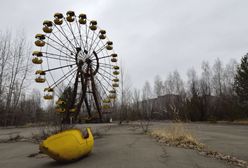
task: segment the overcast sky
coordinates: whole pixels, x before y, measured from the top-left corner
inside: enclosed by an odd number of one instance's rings
[[[24,29],[28,38],[33,41],[35,34],[41,32],[43,19],[53,19],[53,13],[58,12],[65,13],[69,10],[74,10],[77,14],[82,13],[86,13],[89,19],[96,19],[100,27],[107,30],[108,36],[114,43],[115,50],[119,55],[132,82],[134,87],[141,88],[146,79],[152,82],[156,74],[165,79],[168,73],[177,69],[182,76],[186,76],[187,69],[194,67],[199,71],[201,62],[204,60],[208,61],[212,64],[216,58],[220,58],[226,64],[232,57],[238,61],[248,50],[248,24],[247,20],[248,12],[248,0],[79,0],[44,0],[40,1],[30,0],[1,0],[0,7],[0,30],[10,29],[16,31]]]

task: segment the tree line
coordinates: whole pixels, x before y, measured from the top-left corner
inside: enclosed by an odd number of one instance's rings
[[[121,85],[119,93],[120,99],[116,102],[116,106],[112,110],[113,118],[123,120],[140,120],[165,119],[187,121],[232,120],[244,119],[248,118],[248,54],[242,58],[240,64],[234,60],[230,60],[225,66],[218,58],[212,66],[208,62],[203,61],[201,67],[201,71],[197,73],[194,68],[189,69],[187,73],[187,80],[183,80],[178,71],[170,72],[163,81],[158,75],[154,78],[153,85],[146,81],[141,89],[131,88],[131,82],[125,74],[124,69],[121,69]],[[53,121],[57,116],[54,111],[54,102],[51,102],[47,108],[43,108],[41,100],[42,96],[39,90],[30,91],[29,85],[34,82],[30,76],[33,71],[31,60],[31,46],[25,37],[24,32],[14,34],[7,31],[5,32],[0,32],[0,126],[17,125],[23,125],[27,123],[36,123],[49,121]]]
[[[25,36],[24,32],[13,33],[10,31],[6,31],[4,32],[0,32],[0,126],[18,125],[22,125],[28,123],[35,122],[39,120],[44,119],[43,115],[44,111],[41,106],[41,96],[39,90],[33,90],[31,94],[26,94],[30,90],[29,86],[33,79],[29,78],[32,71],[32,64],[30,59],[31,53],[31,47],[30,42],[28,42]]]
[[[240,63],[232,59],[225,66],[220,59],[216,59],[213,65],[210,65],[207,61],[203,61],[201,65],[201,71],[197,72],[193,67],[187,71],[187,79],[183,80],[177,70],[168,74],[164,82],[158,74],[155,78],[152,86],[147,80],[144,84],[142,89],[131,89],[131,83],[123,77],[123,84],[121,93],[122,101],[120,102],[119,117],[121,120],[156,119],[156,120],[163,119],[186,121],[207,121],[228,120],[230,121],[244,119],[248,119],[248,55],[245,55],[242,59]],[[117,114],[115,118],[119,118]]]

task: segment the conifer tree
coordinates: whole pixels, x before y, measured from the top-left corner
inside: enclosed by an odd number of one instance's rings
[[[235,77],[235,82],[234,84],[235,90],[237,94],[240,99],[241,102],[248,102],[248,54],[246,54],[241,60],[241,64],[239,65],[237,69],[237,73]]]

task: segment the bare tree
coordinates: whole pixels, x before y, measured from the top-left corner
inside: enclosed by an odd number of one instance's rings
[[[152,91],[150,83],[147,81],[146,81],[143,87],[142,92],[142,98],[143,100],[147,100],[152,97]]]
[[[198,96],[199,94],[199,82],[196,72],[194,68],[190,69],[189,69],[187,73],[188,79],[188,86],[189,92],[187,93],[190,93],[190,97]]]
[[[134,119],[138,119],[140,115],[141,111],[141,101],[140,90],[135,88],[133,91],[132,102],[132,109],[133,113],[131,118]]]
[[[224,86],[223,91],[225,95],[234,95],[235,93],[233,88],[234,86],[234,80],[237,72],[237,68],[238,64],[236,60],[232,59],[231,59],[227,65],[225,67],[223,77],[223,82]]]
[[[200,82],[200,89],[201,87],[200,91],[201,95],[205,96],[206,95],[210,96],[211,94],[211,84],[212,74],[211,69],[208,62],[204,61],[203,61],[201,66],[202,70],[202,72]]]
[[[152,114],[153,108],[152,99],[152,91],[150,83],[147,81],[146,81],[143,87],[142,92],[142,107],[140,115],[140,124],[142,129],[144,133],[148,132],[149,127]]]
[[[178,71],[176,69],[173,73],[173,82],[175,86],[174,94],[180,95],[184,95],[185,93],[184,84],[183,80],[182,80],[180,75]]]
[[[189,120],[195,121],[199,120],[201,112],[200,113],[201,109],[200,107],[201,105],[200,99],[201,101],[199,94],[199,82],[195,69],[191,68],[193,69],[189,69],[187,74],[188,76],[188,89],[189,97],[187,103],[187,112],[185,112],[185,115],[188,121],[189,117],[191,119]],[[189,116],[186,115],[189,114]]]
[[[160,76],[158,75],[157,75],[154,80],[154,92],[157,97],[158,97],[163,95],[163,91],[164,89],[163,83]]]
[[[121,75],[121,93],[121,108],[119,112],[120,116],[119,117],[120,123],[124,120],[128,120],[128,109],[131,103],[132,99],[132,86],[130,77],[126,74],[125,69],[126,68],[122,65],[121,71],[120,75]]]
[[[213,69],[212,85],[214,90],[214,94],[217,96],[221,96],[223,93],[223,83],[224,71],[222,63],[218,57],[215,62],[212,69]]]
[[[169,73],[165,81],[164,82],[164,93],[169,95],[170,94],[174,94],[175,87],[174,84],[173,77],[172,73]]]
[[[29,62],[30,54],[30,48],[22,32],[17,34],[22,34],[17,37],[12,39],[11,33],[8,32],[0,34],[0,52],[1,56],[0,59],[0,97],[3,107],[3,118],[5,125],[9,124],[13,125],[17,117],[17,113],[21,113],[17,111],[17,107],[19,103],[22,93],[24,86],[24,84],[30,69],[30,60]]]

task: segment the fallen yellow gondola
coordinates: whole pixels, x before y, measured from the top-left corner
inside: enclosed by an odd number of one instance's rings
[[[94,143],[94,139],[90,128],[87,128],[83,134],[83,136],[81,130],[77,129],[73,129],[64,131],[60,133],[53,135],[44,140],[40,145],[40,151],[41,151],[57,161],[64,162],[73,161],[85,156],[91,152],[93,148]]]

